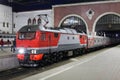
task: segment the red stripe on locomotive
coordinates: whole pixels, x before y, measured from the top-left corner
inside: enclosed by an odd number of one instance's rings
[[[43,54],[30,54],[30,60],[39,61],[37,60],[42,60],[43,56]]]
[[[87,36],[85,35],[80,35],[80,44],[87,44]]]
[[[20,60],[24,60],[24,54],[17,54],[17,58]]]

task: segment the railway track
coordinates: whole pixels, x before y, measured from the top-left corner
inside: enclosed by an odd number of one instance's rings
[[[21,67],[17,67],[19,68],[14,68],[9,70],[3,71],[0,72],[0,80],[8,80],[16,76],[18,76],[22,74],[25,74],[29,72],[29,69]]]

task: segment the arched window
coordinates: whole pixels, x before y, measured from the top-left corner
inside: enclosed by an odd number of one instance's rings
[[[115,30],[119,30],[120,20],[120,16],[113,14],[108,14],[103,16],[97,21],[95,29],[95,32],[99,32],[96,34],[103,32],[113,30],[111,31]]]
[[[28,21],[28,25],[31,25],[31,19],[29,17]]]
[[[9,32],[6,33],[9,34]]]
[[[39,26],[41,23],[41,19],[39,17],[37,22]]]
[[[33,21],[33,25],[37,24],[36,23],[36,19],[34,17]]]
[[[76,29],[78,32],[82,32],[86,33],[86,26],[83,20],[80,18],[76,16],[70,16],[66,18],[65,18],[60,26],[63,27],[67,27]]]
[[[4,31],[1,33],[5,34],[7,32]]]
[[[120,17],[116,15],[112,14],[107,14],[109,15],[105,15],[98,20],[97,25],[112,24],[120,24]]]

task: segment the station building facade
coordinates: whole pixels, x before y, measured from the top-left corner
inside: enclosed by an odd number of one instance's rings
[[[120,1],[100,1],[102,2],[97,2],[83,3],[71,4],[61,5],[57,5],[53,6],[54,18],[54,26],[66,26],[70,27],[74,26],[73,27],[77,26],[77,27],[81,28],[82,31],[90,35],[94,35],[97,31],[109,30],[113,29],[115,30],[119,29],[120,31],[120,26],[119,28],[120,22],[120,11],[119,9],[120,5]]]
[[[37,17],[37,15],[42,14],[47,14],[48,16],[49,23],[46,25],[52,27],[52,26],[59,27],[72,27],[77,29],[80,31],[90,35],[95,34],[95,32],[99,32],[105,30],[120,30],[120,26],[119,28],[120,22],[120,11],[119,9],[120,5],[120,1],[118,0],[119,1],[115,0],[117,1],[104,1],[84,3],[69,4],[59,5],[55,5],[51,8],[53,9],[45,10],[30,11],[22,12],[16,12],[18,13],[12,12],[12,8],[7,6],[1,5],[0,10],[3,13],[0,13],[0,19],[1,17],[0,26],[1,26],[0,31],[2,33],[16,33],[22,26],[27,25],[30,20],[33,21],[37,20],[36,21],[36,23],[39,19],[39,17]],[[42,24],[44,24],[44,20],[40,19],[42,20]]]

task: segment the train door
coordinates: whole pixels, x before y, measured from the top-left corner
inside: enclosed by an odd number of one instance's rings
[[[47,39],[48,37],[47,42],[49,50],[49,54],[50,53],[58,51],[58,43],[60,36],[60,34],[58,33],[48,32],[47,35]]]
[[[57,51],[57,48],[60,35],[59,33],[48,33],[48,41],[49,53],[51,53]]]
[[[41,41],[40,46],[44,48],[47,48],[47,51],[44,52],[51,53],[52,41],[52,34],[49,32],[44,32],[42,33],[41,34]]]
[[[51,53],[51,46],[52,48],[51,42],[52,36],[50,32],[48,35],[48,41],[49,53]]]

